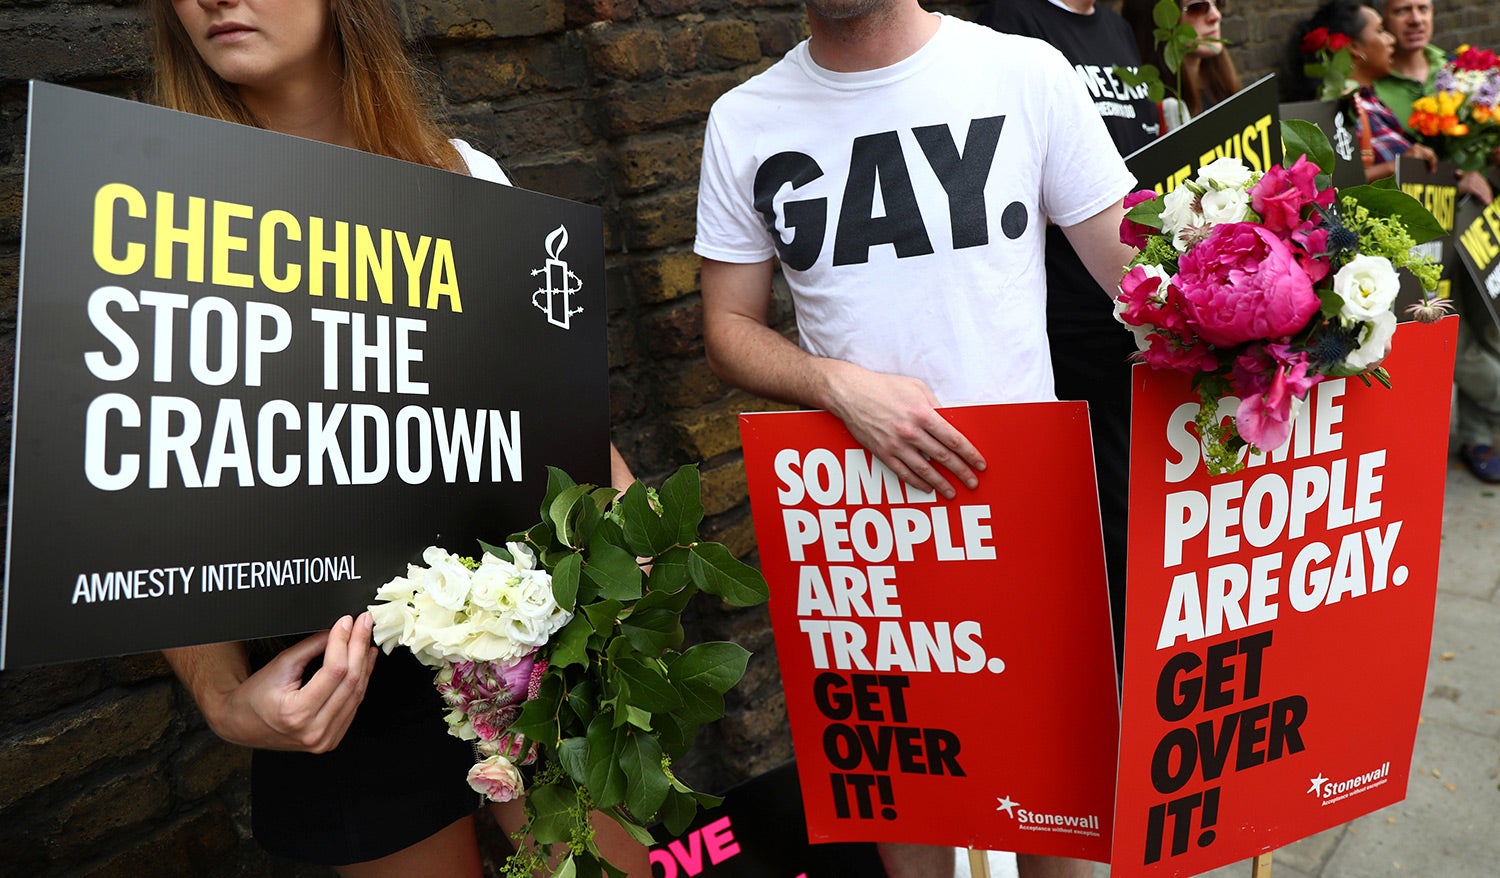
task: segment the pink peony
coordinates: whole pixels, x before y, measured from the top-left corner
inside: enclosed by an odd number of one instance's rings
[[[1171,369],[1188,373],[1211,372],[1218,368],[1217,359],[1206,343],[1196,339],[1185,340],[1162,334],[1151,335],[1149,349],[1141,353],[1141,359],[1155,369]]]
[[[1190,327],[1205,341],[1219,347],[1230,347],[1256,339],[1274,339],[1290,335],[1303,327],[1321,305],[1308,276],[1285,243],[1266,229],[1250,223],[1226,223],[1215,227],[1208,238],[1181,257],[1175,283],[1180,293],[1180,307]]]
[[[474,765],[467,774],[467,781],[471,787],[490,801],[503,803],[515,798],[524,790],[524,782],[518,768],[502,755],[493,755]]]
[[[1150,236],[1158,233],[1158,230],[1126,218],[1121,221],[1120,234],[1120,242],[1137,249],[1143,249],[1146,245]],[[1126,196],[1123,203],[1124,209],[1127,212],[1136,205],[1158,197],[1154,191],[1149,189],[1136,191]]]
[[[1280,236],[1286,237],[1302,224],[1302,211],[1314,203],[1327,207],[1333,196],[1333,189],[1317,190],[1315,179],[1319,172],[1318,166],[1308,161],[1306,156],[1300,156],[1290,169],[1276,165],[1268,170],[1250,191],[1251,205],[1266,227]]]

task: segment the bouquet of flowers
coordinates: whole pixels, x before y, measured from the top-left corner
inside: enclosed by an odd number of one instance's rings
[[[645,846],[653,843],[645,827],[659,818],[675,833],[686,830],[700,804],[712,807],[719,799],[693,791],[671,772],[671,761],[688,751],[701,724],[723,717],[723,697],[742,677],[750,653],[732,642],[700,643],[684,650],[680,614],[699,589],[741,608],[765,602],[769,591],[758,572],[737,560],[724,546],[697,538],[703,514],[696,467],[683,467],[657,493],[638,482],[625,492],[579,484],[552,467],[539,523],[510,537],[503,547],[480,543],[485,555],[476,561],[430,546],[419,564],[381,587],[371,608],[375,639],[388,653],[399,643],[436,672],[435,683],[447,707],[448,733],[475,744],[476,763],[467,776],[471,787],[492,801],[503,802],[525,795],[528,833],[538,846],[522,846],[507,865],[507,874],[528,875],[547,869],[550,845],[562,843],[568,850],[551,875],[620,873],[599,855],[589,814],[605,812]],[[534,765],[529,788],[521,767]]]
[[[1408,127],[1437,152],[1467,171],[1483,170],[1491,152],[1500,146],[1500,114],[1496,111],[1500,98],[1500,61],[1493,52],[1465,46],[1438,72],[1434,82],[1435,94],[1422,96],[1414,104]]]
[[[1201,401],[1197,423],[1210,473],[1219,474],[1240,469],[1245,445],[1264,452],[1281,446],[1289,437],[1296,407],[1314,385],[1328,377],[1356,376],[1389,384],[1381,367],[1397,320],[1392,310],[1399,284],[1396,268],[1410,268],[1426,290],[1435,290],[1441,269],[1411,247],[1442,234],[1441,226],[1413,199],[1390,186],[1362,186],[1335,192],[1322,169],[1334,166],[1332,148],[1311,122],[1283,121],[1282,135],[1294,163],[1257,174],[1237,159],[1219,158],[1163,198],[1148,190],[1127,197],[1121,240],[1140,250],[1121,282],[1115,316],[1135,333],[1140,359],[1152,366],[1191,373]],[[1417,306],[1418,317],[1436,320],[1448,303],[1430,298]],[[1235,407],[1222,418],[1219,409],[1233,395]]]
[[[1325,27],[1319,27],[1306,34],[1300,42],[1300,52],[1311,59],[1303,66],[1306,77],[1319,82],[1317,96],[1318,100],[1334,100],[1356,90],[1358,85],[1351,77],[1353,59],[1348,35],[1338,32],[1331,32]]]

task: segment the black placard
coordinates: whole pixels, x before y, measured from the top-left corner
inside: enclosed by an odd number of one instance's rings
[[[1183,182],[1194,177],[1201,167],[1221,157],[1241,158],[1252,171],[1262,171],[1281,162],[1283,151],[1279,127],[1274,76],[1268,75],[1212,108],[1186,125],[1172,131],[1125,158],[1126,164],[1137,179],[1139,189],[1156,189],[1158,195],[1170,192]]]
[[[1331,172],[1332,184],[1338,189],[1365,184],[1364,171],[1358,145],[1357,120],[1351,106],[1352,97],[1336,100],[1281,103],[1279,110],[1282,119],[1297,119],[1315,123],[1328,139],[1334,151],[1334,167]]]
[[[432,543],[477,555],[476,537],[495,541],[534,522],[550,464],[597,484],[608,480],[608,401],[601,213],[592,207],[357,151],[34,82],[28,134],[8,551],[0,666],[27,665],[317,629],[368,602],[374,590]]]

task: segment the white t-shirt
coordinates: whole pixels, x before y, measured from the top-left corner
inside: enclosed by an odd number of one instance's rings
[[[1118,201],[1135,185],[1072,68],[1055,49],[1039,41],[1005,34],[945,16],[934,36],[917,53],[890,67],[858,73],[829,72],[812,62],[806,41],[768,70],[721,97],[709,116],[702,171],[695,252],[705,257],[731,263],[757,263],[779,254],[795,300],[801,345],[815,355],[850,361],[869,369],[924,379],[943,404],[1054,399],[1045,325],[1044,229],[1048,218],[1062,226],[1077,224]]]

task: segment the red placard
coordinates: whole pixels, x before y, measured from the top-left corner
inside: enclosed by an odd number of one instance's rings
[[[1402,324],[1387,363],[1394,387],[1366,386],[1357,378],[1323,382],[1309,396],[1286,447],[1229,476],[1208,477],[1191,424],[1199,406],[1186,376],[1139,367],[1134,372],[1129,554],[1120,769],[1113,876],[1190,876],[1276,848],[1404,799],[1427,665],[1436,593],[1456,319],[1434,325]]]
[[[771,587],[770,608],[811,841],[901,841],[1104,859],[1108,856],[1118,712],[1108,600],[1086,408],[1081,402],[952,407],[942,414],[974,443],[989,463],[978,488],[946,501],[911,490],[859,446],[836,418],[821,411],[741,415],[740,425],[762,568]]]

